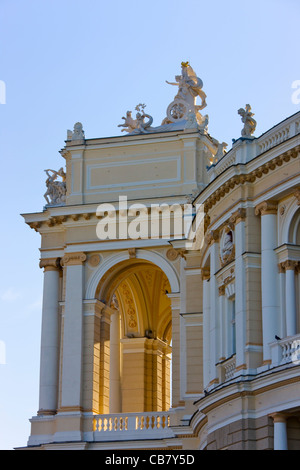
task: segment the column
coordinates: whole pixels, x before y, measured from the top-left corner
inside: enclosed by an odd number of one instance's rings
[[[120,359],[120,315],[118,310],[115,310],[111,316],[110,337],[110,394],[109,413],[119,413],[122,411],[121,398]]]
[[[181,397],[180,382],[181,384],[180,373],[180,346],[181,348],[180,339],[180,293],[171,293],[166,295],[171,299],[172,321],[172,408],[176,408],[180,405]]]
[[[217,369],[215,365],[219,359],[220,348],[219,339],[219,332],[220,328],[219,321],[219,312],[218,289],[215,273],[220,269],[219,248],[219,234],[216,230],[211,233],[210,262],[210,330],[209,334],[210,340],[210,379],[209,386],[218,383],[218,376]]]
[[[299,262],[295,261],[288,260],[283,263],[285,269],[286,287],[285,291],[286,309],[286,336],[292,336],[297,334],[297,310],[296,293],[295,274],[295,270]]]
[[[62,374],[61,405],[61,410],[74,411],[81,411],[82,377],[83,332],[83,299],[84,263],[87,256],[83,253],[71,253],[64,256],[62,260],[62,264],[64,268],[64,275],[66,276],[65,293],[65,311],[64,320],[63,343]]]
[[[60,267],[60,258],[55,258],[51,259],[42,259],[39,266],[44,269],[43,303],[42,312],[41,350],[40,367],[40,381],[39,404],[38,415],[54,414],[57,408],[58,392],[58,368],[59,346],[59,313],[58,309],[59,305],[59,280],[61,268]]]
[[[146,338],[121,338],[123,357],[122,384],[122,413],[132,413],[149,411],[147,408],[147,388],[152,387],[152,362],[149,366],[150,375],[147,376],[147,343],[150,341]],[[150,393],[152,396],[152,389]]]
[[[106,306],[101,310],[100,329],[100,353],[99,376],[99,408],[100,414],[106,414],[110,412],[109,406],[110,402],[110,339],[111,317],[114,311],[110,308]]]
[[[246,327],[247,321],[246,298],[246,273],[245,262],[243,256],[245,252],[245,248],[246,244],[245,239],[245,226],[246,210],[243,208],[239,208],[231,217],[230,221],[235,223],[235,301],[235,322],[236,358],[236,370],[247,369],[245,352],[246,344]]]
[[[210,348],[209,334],[210,326],[210,281],[209,283],[210,275],[210,267],[203,267],[201,271],[202,271],[203,288],[203,387],[205,390],[209,383],[210,369],[210,354],[209,356]]]
[[[256,208],[255,215],[261,215],[261,276],[262,298],[262,313],[263,335],[263,364],[271,364],[271,353],[269,343],[273,342],[275,337],[279,331],[279,289],[277,260],[277,256],[274,250],[277,246],[277,204],[270,201],[259,204]]]
[[[285,282],[286,284],[285,275],[285,270],[284,263],[280,263],[278,264],[279,286],[279,290],[280,312],[280,333],[277,335],[284,339],[287,336],[286,331],[286,316],[285,312],[286,308],[285,289]]]
[[[274,425],[274,450],[288,450],[287,428],[287,424],[286,417],[284,414],[280,413],[276,413],[272,415],[271,415],[273,419]]]
[[[220,344],[220,348],[219,361],[225,360],[228,357],[226,353],[226,348],[227,340],[226,342],[227,332],[227,327],[228,329],[226,314],[227,313],[225,305],[226,301],[225,292],[225,285],[221,285],[218,289],[219,293],[219,317],[220,333],[219,340]]]

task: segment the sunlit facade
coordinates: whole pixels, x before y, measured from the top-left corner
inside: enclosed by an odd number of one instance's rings
[[[44,272],[39,405],[37,415],[32,417],[27,449],[166,449],[216,450],[295,449],[300,447],[300,312],[300,158],[300,113],[296,113],[258,137],[244,135],[233,142],[231,149],[220,154],[220,145],[203,126],[191,123],[176,127],[165,121],[163,128],[113,137],[86,139],[81,126],[69,134],[61,154],[66,170],[57,173],[53,181],[62,176],[66,191],[57,201],[49,201],[41,212],[23,215],[27,224],[41,235],[40,265]],[[192,240],[180,222],[197,207],[204,214]]]

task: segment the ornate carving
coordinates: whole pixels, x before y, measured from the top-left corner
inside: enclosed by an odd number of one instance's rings
[[[298,266],[298,264],[299,262],[295,260],[287,260],[281,263],[281,268],[285,270],[295,270]]]
[[[173,100],[167,108],[167,117],[163,120],[162,125],[177,122],[181,120],[186,120],[190,121],[192,115],[193,126],[202,125],[204,124],[205,118],[198,112],[207,106],[206,101],[206,95],[202,89],[203,83],[201,79],[196,74],[188,62],[181,62],[181,75],[175,76],[176,82],[170,82],[166,81],[169,85],[178,86],[178,92]],[[201,105],[196,105],[196,102],[198,95],[202,101]],[[207,126],[207,121],[203,127],[203,128],[204,130]]]
[[[47,200],[47,205],[60,205],[65,203],[66,199],[66,175],[62,167],[57,171],[49,169],[45,170],[48,177],[46,181],[47,190],[43,197]],[[62,181],[56,181],[59,175],[62,179]],[[48,173],[51,172],[52,174]]]
[[[234,259],[235,255],[234,239],[234,235],[233,232],[229,226],[228,226],[223,230],[220,242],[220,257],[222,266],[223,266]]]
[[[129,248],[128,251],[130,260],[131,259],[137,258],[136,257],[136,249],[134,248]]]
[[[283,204],[280,208],[279,212],[281,216],[283,216],[285,212],[286,208],[285,204],[284,206]]]
[[[90,266],[95,267],[99,265],[101,258],[99,254],[94,254],[89,257],[88,262]]]
[[[116,295],[117,294],[113,294],[111,302],[110,307],[116,310],[119,310],[119,305]]]
[[[179,252],[175,249],[173,248],[169,248],[171,249],[168,249],[166,253],[166,257],[171,261],[175,261],[178,257],[179,256]]]
[[[240,134],[244,137],[251,137],[254,132],[256,128],[256,121],[253,119],[254,113],[251,112],[251,106],[248,104],[246,104],[245,109],[241,108],[238,111],[238,113],[241,117],[241,119],[244,124],[244,126]]]
[[[128,324],[129,328],[134,329],[137,327],[137,318],[134,301],[130,290],[126,283],[123,283],[121,287],[124,298],[126,314],[128,315]]]
[[[131,134],[146,133],[148,132],[148,130],[153,122],[153,118],[149,115],[144,113],[144,109],[147,105],[139,103],[135,108],[136,112],[137,110],[136,119],[132,119],[132,111],[127,111],[126,116],[121,118],[124,119],[124,123],[117,126],[119,127],[124,127],[121,132],[127,132]],[[145,122],[145,118],[149,119]]]
[[[65,255],[64,256],[61,261],[61,266],[65,267],[68,266],[78,265],[83,264],[86,260],[86,256],[84,253],[80,252],[78,253],[69,253]]]
[[[202,280],[206,280],[210,279],[210,267],[203,267],[201,268]]]

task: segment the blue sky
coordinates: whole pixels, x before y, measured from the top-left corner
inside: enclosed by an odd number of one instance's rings
[[[6,104],[0,104],[0,154],[2,175],[0,189],[2,216],[1,233],[0,344],[5,345],[5,364],[0,364],[0,449],[10,449],[26,445],[30,430],[29,418],[37,413],[38,401],[41,307],[43,274],[38,266],[40,236],[24,224],[21,213],[42,211],[44,204],[45,168],[59,169],[64,162],[58,152],[64,145],[67,129],[73,129],[74,122],[81,121],[87,138],[121,135],[122,116],[141,102],[147,104],[146,111],[154,117],[154,126],[160,124],[175,93],[174,88],[166,84],[165,80],[173,81],[180,72],[180,62],[188,60],[204,84],[203,89],[207,95],[207,107],[205,111],[209,116],[209,131],[212,136],[231,147],[232,139],[240,136],[242,124],[236,110],[250,102],[257,121],[256,137],[299,110],[299,104],[292,103],[292,82],[300,80],[299,39],[300,0],[205,1],[199,0],[153,0],[149,2],[135,2],[91,0],[0,0],[0,80],[6,84]]]

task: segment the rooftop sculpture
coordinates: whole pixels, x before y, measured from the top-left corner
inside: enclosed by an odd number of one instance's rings
[[[137,110],[136,119],[132,119],[132,111],[127,111],[126,116],[121,118],[124,119],[124,123],[117,126],[120,127],[124,127],[121,132],[125,131],[131,133],[147,133],[153,121],[152,117],[144,112],[146,105],[139,103],[135,108],[136,112]],[[149,119],[145,122],[145,118]]]
[[[202,89],[203,83],[201,79],[196,74],[188,62],[181,62],[181,75],[175,76],[176,82],[172,82],[166,81],[169,85],[178,86],[178,92],[173,100],[167,108],[167,117],[164,119],[162,124],[167,124],[188,118],[189,113],[193,113],[199,126],[203,123],[203,118],[199,111],[206,107],[206,95]],[[198,95],[202,101],[201,105],[197,105],[196,102]]]
[[[142,104],[136,105],[136,119],[132,119],[132,111],[127,111],[123,124],[119,124],[118,127],[125,127],[121,130],[130,134],[149,133],[181,129],[198,128],[200,131],[207,132],[208,120],[208,115],[202,116],[199,111],[203,109],[207,106],[206,101],[206,95],[202,89],[204,83],[196,74],[188,62],[181,62],[181,75],[175,76],[175,82],[166,81],[169,85],[178,86],[178,91],[174,99],[167,108],[167,115],[159,127],[151,127],[154,119],[143,111],[146,105]],[[201,104],[197,105],[197,99],[199,96],[201,100]]]
[[[83,128],[83,126],[81,122],[76,122],[74,125],[73,131],[69,130],[67,132],[67,139],[70,140],[75,141],[84,140],[85,138],[85,134]]]
[[[47,205],[57,205],[64,204],[66,199],[66,175],[62,167],[57,171],[49,169],[45,170],[48,177],[46,181],[47,190],[44,196],[47,202]],[[58,176],[62,177],[62,181],[57,181]]]
[[[238,113],[241,117],[241,119],[244,124],[244,126],[241,132],[242,137],[249,138],[251,137],[254,132],[256,128],[256,122],[253,117],[254,115],[255,114],[251,112],[251,106],[248,104],[246,104],[245,109],[241,108],[238,111]]]

